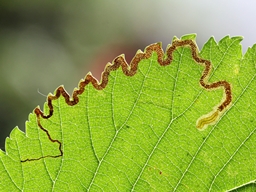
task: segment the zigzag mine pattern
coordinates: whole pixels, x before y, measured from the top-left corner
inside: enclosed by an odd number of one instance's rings
[[[153,52],[156,52],[158,57],[158,61],[160,65],[165,66],[171,64],[173,60],[173,53],[177,48],[182,47],[190,47],[192,57],[194,61],[204,66],[205,68],[199,81],[200,85],[204,88],[208,90],[214,89],[222,87],[224,90],[225,95],[222,103],[214,110],[209,114],[198,119],[196,127],[201,130],[216,121],[220,115],[221,112],[231,103],[232,99],[231,86],[228,82],[223,80],[211,83],[207,82],[211,69],[211,62],[199,57],[198,52],[197,46],[193,40],[175,40],[172,44],[167,50],[167,57],[168,58],[164,59],[164,53],[159,42],[148,46],[145,50],[145,52],[138,52],[133,59],[129,66],[122,55],[115,58],[112,65],[107,65],[102,75],[102,79],[100,83],[90,74],[85,77],[84,81],[80,82],[79,89],[74,91],[72,96],[73,100],[70,100],[70,97],[63,87],[61,86],[57,89],[55,95],[48,96],[48,100],[49,114],[45,115],[38,107],[34,111],[37,117],[37,122],[40,129],[46,133],[48,137],[51,142],[59,144],[59,148],[60,154],[56,156],[49,155],[37,158],[33,158],[29,159],[21,160],[21,162],[33,161],[48,157],[56,158],[63,155],[62,147],[62,143],[58,140],[54,140],[49,133],[40,123],[40,118],[46,119],[50,118],[53,114],[53,108],[52,101],[58,99],[62,95],[65,99],[66,103],[71,106],[76,105],[79,101],[78,95],[80,95],[84,92],[85,86],[91,82],[95,89],[100,90],[104,89],[108,83],[108,78],[111,71],[114,71],[121,67],[123,72],[126,76],[132,76],[136,74],[138,67],[138,65],[141,60],[150,58]]]

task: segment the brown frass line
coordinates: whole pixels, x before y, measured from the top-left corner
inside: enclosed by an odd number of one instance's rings
[[[68,105],[72,106],[78,103],[79,101],[78,95],[80,95],[85,91],[85,86],[91,82],[95,89],[100,90],[104,89],[108,83],[108,78],[111,71],[114,71],[121,67],[123,72],[126,76],[132,76],[136,74],[138,67],[138,65],[141,60],[150,58],[155,51],[158,58],[159,65],[164,66],[169,65],[173,60],[173,53],[177,48],[182,47],[190,47],[193,60],[198,63],[203,65],[205,68],[199,81],[200,85],[204,88],[208,90],[219,88],[223,87],[225,94],[225,100],[218,106],[216,111],[204,118],[199,118],[197,128],[202,129],[205,125],[210,124],[216,120],[221,112],[231,103],[232,99],[231,86],[228,82],[224,80],[211,83],[207,82],[212,66],[210,61],[199,57],[198,52],[197,46],[193,40],[175,40],[172,44],[167,50],[167,57],[168,58],[164,59],[164,52],[161,47],[161,43],[157,43],[150,45],[146,47],[145,52],[138,51],[134,57],[129,66],[125,59],[122,55],[115,58],[112,64],[107,64],[103,73],[102,74],[100,84],[91,74],[87,74],[84,80],[79,83],[79,89],[74,90],[71,101],[69,95],[62,86],[58,87],[56,91],[55,95],[49,95],[47,101],[49,109],[49,114],[45,115],[37,106],[34,111],[36,115],[39,128],[46,133],[48,137],[51,142],[59,144],[59,148],[60,154],[55,156],[48,155],[37,158],[33,158],[29,159],[21,160],[21,162],[33,161],[42,159],[48,157],[55,158],[63,156],[62,143],[58,140],[52,139],[48,130],[44,128],[40,123],[40,118],[46,119],[50,118],[53,114],[53,108],[52,101],[58,99],[62,95]]]
[[[62,145],[62,143],[58,140],[56,140],[52,139],[49,133],[49,131],[44,128],[43,127],[40,123],[40,116],[41,116],[46,119],[50,117],[51,116],[47,117],[49,116],[44,116],[42,112],[39,108],[35,108],[34,112],[36,113],[37,119],[37,123],[40,129],[44,131],[47,135],[49,140],[54,143],[55,143],[55,142],[59,144],[59,148],[60,154],[55,156],[51,155],[42,156],[38,158],[34,158],[28,159],[30,158],[23,160],[20,161],[22,162],[33,161],[42,159],[47,157],[56,158],[62,156],[63,156]]]

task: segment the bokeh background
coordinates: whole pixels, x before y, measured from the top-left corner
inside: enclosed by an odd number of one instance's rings
[[[212,36],[218,41],[226,35],[246,37],[242,43],[244,52],[256,42],[256,1],[225,0],[199,0],[195,1],[187,0],[178,1],[174,0],[160,0],[156,1],[146,0],[131,0],[127,1],[107,0],[103,1],[95,0],[91,1],[43,0],[32,1],[28,0],[13,0],[9,1],[0,1],[0,148],[4,149],[5,138],[9,135],[11,130],[17,125],[23,131],[25,127],[25,122],[29,115],[38,104],[41,108],[46,100],[46,96],[49,92],[53,92],[62,83],[70,94],[81,79],[90,71],[98,78],[107,62],[111,61],[121,53],[125,53],[127,61],[131,59],[138,49],[143,49],[149,44],[161,41],[164,49],[171,41],[174,36],[180,36],[190,33],[197,33],[197,41],[199,48]]]

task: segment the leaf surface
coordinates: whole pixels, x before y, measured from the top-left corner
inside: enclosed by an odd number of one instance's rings
[[[241,49],[241,37],[225,37],[218,43],[211,37],[199,53],[195,44],[195,35],[185,35],[180,40],[175,37],[172,44],[168,46],[166,54],[163,52],[159,43],[148,46],[144,52],[138,51],[130,65],[127,65],[123,56],[117,57],[112,64],[107,64],[100,83],[89,73],[81,82],[70,98],[62,86],[57,89],[53,95],[49,95],[42,112],[38,107],[29,115],[29,119],[26,123],[26,133],[21,132],[18,128],[14,128],[6,142],[6,152],[0,151],[0,191],[138,191],[208,191],[249,190],[255,187],[256,176],[255,119],[256,108],[254,100],[256,83],[255,79],[256,45],[249,49],[243,57]]]

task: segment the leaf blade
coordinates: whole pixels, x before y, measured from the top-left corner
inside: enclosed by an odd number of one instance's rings
[[[183,36],[181,41],[174,38],[173,44],[168,48],[173,50],[172,56],[165,56],[159,44],[154,44],[147,47],[144,53],[138,52],[129,67],[125,62],[123,56],[119,56],[114,60],[112,65],[107,65],[99,83],[89,74],[79,84],[79,88],[75,90],[71,100],[63,87],[59,87],[54,94],[49,96],[43,112],[36,108],[35,113],[30,115],[30,120],[27,124],[26,136],[17,129],[13,130],[11,136],[6,145],[6,154],[1,152],[0,175],[5,180],[0,182],[0,186],[4,189],[6,182],[10,188],[20,190],[36,190],[42,185],[44,190],[81,190],[158,190],[214,190],[227,190],[255,180],[251,173],[255,173],[255,151],[251,146],[255,146],[254,125],[253,114],[255,106],[249,114],[244,106],[254,106],[251,95],[256,94],[253,90],[255,82],[255,46],[247,51],[246,55],[242,58],[241,45],[241,37],[225,37],[218,43],[212,38],[207,42],[198,56],[205,65],[201,65],[196,58],[197,51],[191,46],[183,42],[194,42],[196,35]],[[196,128],[197,119],[208,113],[224,102],[226,86],[222,86],[218,89],[209,91],[200,86],[202,78],[209,86],[224,79],[232,85],[232,101],[217,119],[207,121],[210,124],[207,129],[199,132]],[[15,167],[24,179],[8,177],[8,168],[4,167],[5,162],[11,167]],[[212,62],[213,68],[205,77],[201,76],[207,70],[206,60]],[[245,159],[240,153],[250,156],[249,160]],[[245,165],[241,169],[237,162],[241,162]],[[166,61],[171,58],[171,65]],[[14,155],[13,161],[9,158]],[[239,113],[241,118],[236,118]],[[247,178],[243,178],[244,172]]]

